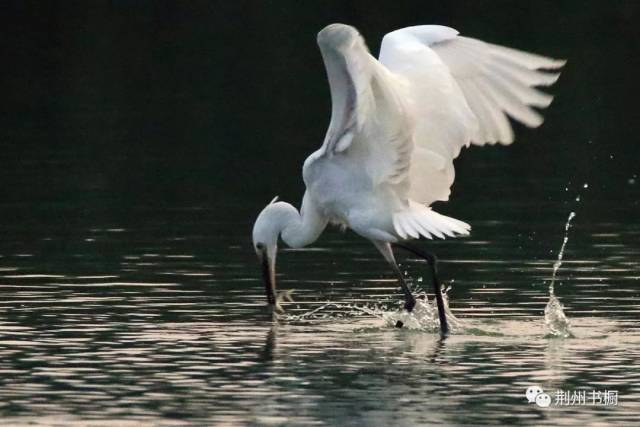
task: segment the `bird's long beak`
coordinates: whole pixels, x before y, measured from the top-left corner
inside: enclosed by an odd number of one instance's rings
[[[262,250],[260,255],[263,280],[265,285],[266,294],[268,302],[271,306],[276,306],[276,290],[275,269],[275,265],[274,261],[268,254],[266,248]]]

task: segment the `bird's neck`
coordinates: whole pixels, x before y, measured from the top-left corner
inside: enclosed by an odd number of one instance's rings
[[[285,220],[281,235],[282,240],[289,246],[293,248],[300,248],[308,245],[316,241],[319,236],[326,227],[327,221],[324,217],[318,210],[306,193],[299,213],[295,208],[289,209]]]

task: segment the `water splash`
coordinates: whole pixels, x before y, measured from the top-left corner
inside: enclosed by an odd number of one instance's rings
[[[575,212],[571,212],[568,217],[565,227],[565,232],[562,244],[556,261],[554,262],[551,282],[549,286],[549,300],[545,308],[545,325],[548,331],[551,336],[564,338],[572,336],[570,329],[570,323],[564,312],[564,307],[555,295],[554,290],[557,273],[561,266],[566,245],[568,241],[568,235],[572,220],[575,216]]]
[[[553,267],[551,284],[549,285],[549,291],[552,296],[554,292],[554,286],[556,278],[557,273],[561,266],[563,258],[566,245],[568,241],[568,234],[572,219],[575,217],[575,212],[571,212],[565,225],[565,232],[563,240],[558,256],[557,260],[554,262]]]
[[[416,305],[411,313],[403,309],[391,310],[382,307],[328,302],[311,310],[295,315],[281,315],[281,319],[289,321],[299,321],[309,319],[331,319],[349,317],[356,317],[361,315],[372,316],[382,320],[383,327],[394,327],[398,321],[402,321],[404,329],[432,332],[439,332],[440,326],[437,305],[435,300],[428,300],[426,293],[417,294]],[[462,322],[456,318],[449,308],[447,294],[443,291],[443,300],[445,307],[445,312],[451,332],[455,333],[462,326]],[[340,314],[328,310],[339,309]]]
[[[403,322],[403,328],[411,330],[418,330],[432,332],[440,332],[440,324],[436,300],[428,300],[426,293],[423,293],[417,296],[416,305],[411,313],[404,310],[383,312],[382,316],[385,326],[394,327],[398,321]],[[446,291],[443,291],[443,298],[445,313],[451,332],[455,333],[460,327],[462,322],[454,316],[449,307]]]
[[[550,294],[548,303],[545,308],[545,325],[550,336],[555,337],[567,338],[573,336],[570,329],[570,322],[563,311],[564,307],[554,294]]]

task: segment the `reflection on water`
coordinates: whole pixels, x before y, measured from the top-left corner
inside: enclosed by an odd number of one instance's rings
[[[453,335],[444,340],[430,330],[399,330],[386,323],[382,313],[396,313],[403,301],[393,277],[372,246],[353,235],[330,231],[310,250],[283,250],[279,257],[280,289],[295,289],[294,302],[285,304],[286,316],[274,323],[265,309],[263,291],[250,243],[247,220],[258,209],[228,206],[230,220],[220,220],[215,212],[204,209],[164,210],[138,209],[115,221],[88,213],[69,228],[58,220],[77,207],[59,207],[50,219],[34,221],[28,207],[11,207],[22,220],[1,225],[0,264],[0,414],[6,423],[81,424],[103,425],[116,419],[124,426],[144,421],[159,424],[338,424],[346,418],[363,425],[464,424],[513,424],[548,425],[633,423],[640,414],[639,246],[640,228],[636,224],[596,223],[583,227],[576,222],[556,283],[572,322],[573,338],[546,338],[544,311],[557,243],[562,234],[561,213],[529,224],[536,235],[519,223],[504,221],[475,221],[473,235],[467,239],[428,243],[441,259],[441,279],[453,288],[448,292],[450,309],[460,322]],[[574,406],[542,408],[527,403],[523,391],[533,383],[552,393],[556,390],[618,390],[619,406]],[[416,285],[430,290],[421,261],[410,258],[401,263]]]

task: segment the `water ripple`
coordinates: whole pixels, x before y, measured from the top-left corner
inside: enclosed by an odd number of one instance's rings
[[[633,424],[640,415],[640,312],[638,227],[611,223],[593,224],[587,232],[576,223],[555,283],[555,295],[560,299],[571,322],[572,338],[548,338],[543,317],[559,234],[547,222],[538,225],[549,233],[532,240],[513,222],[478,221],[474,228],[474,239],[427,243],[441,257],[440,274],[447,286],[453,334],[442,340],[437,332],[437,317],[427,298],[432,299],[425,264],[413,258],[399,259],[408,278],[421,296],[419,309],[411,318],[401,311],[402,299],[396,281],[370,244],[330,230],[317,249],[282,251],[279,257],[279,289],[294,289],[294,302],[285,304],[286,314],[276,321],[266,309],[255,257],[243,229],[233,233],[226,222],[201,223],[202,209],[171,212],[183,220],[168,232],[163,213],[154,224],[87,224],[75,237],[53,232],[24,243],[10,227],[0,249],[0,393],[0,413],[5,424],[66,425],[144,424],[173,425],[338,424],[347,417],[363,425],[396,425],[400,413],[405,424],[494,424],[567,425],[577,422],[588,424]],[[616,389],[621,399],[617,407],[557,407],[546,410],[527,404],[523,391],[531,384],[541,384],[545,390]],[[400,330],[393,326],[400,316],[408,327]],[[64,252],[57,250],[63,241],[68,246]]]

